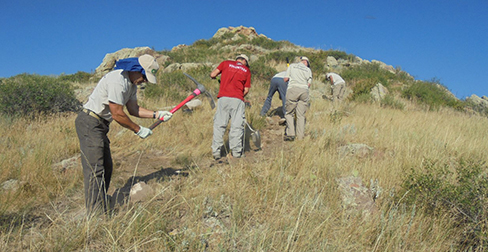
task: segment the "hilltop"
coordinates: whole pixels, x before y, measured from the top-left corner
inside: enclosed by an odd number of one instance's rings
[[[208,40],[198,40],[192,45],[181,44],[168,51],[157,52],[148,47],[126,48],[106,55],[101,63],[96,69],[95,74],[98,78],[112,69],[117,59],[136,56],[146,53],[155,56],[160,64],[165,66],[164,73],[169,73],[178,70],[185,71],[203,66],[214,67],[222,60],[233,58],[238,51],[248,54],[252,62],[265,70],[254,67],[253,71],[269,71],[264,73],[258,72],[259,78],[269,78],[272,72],[277,72],[286,69],[285,58],[295,62],[299,54],[312,57],[315,90],[323,94],[330,94],[330,87],[325,80],[325,74],[330,71],[345,75],[348,79],[348,93],[350,98],[356,98],[362,94],[370,92],[373,100],[377,101],[384,100],[386,94],[390,93],[395,96],[404,96],[404,98],[425,102],[424,96],[432,96],[424,89],[436,89],[444,103],[448,103],[470,113],[477,112],[485,113],[488,108],[488,98],[484,95],[480,97],[474,94],[466,99],[464,104],[450,92],[448,88],[435,80],[428,82],[415,80],[410,74],[399,68],[374,59],[370,60],[363,59],[358,56],[335,50],[324,51],[295,45],[287,41],[274,41],[263,34],[259,34],[253,27],[225,27],[221,28]],[[185,58],[171,57],[178,54],[187,55]],[[208,50],[210,53],[204,57],[203,50]],[[406,89],[423,89],[421,90],[414,90],[412,94]],[[370,97],[361,97],[366,100]],[[427,106],[433,106],[429,104],[427,100]]]
[[[319,50],[298,46],[286,41],[274,41],[250,27],[220,28],[211,39],[195,41],[192,45],[179,45],[170,50],[156,51],[148,47],[128,48],[106,54],[94,74],[41,78],[54,81],[69,80],[79,101],[84,102],[102,74],[111,69],[116,59],[148,53],[154,55],[163,68],[158,74],[158,84],[147,84],[138,91],[139,103],[150,109],[169,109],[183,100],[196,86],[182,73],[188,73],[204,85],[215,96],[219,83],[208,76],[221,60],[232,59],[241,52],[249,55],[253,79],[249,99],[251,106],[246,111],[246,120],[262,135],[262,149],[258,149],[248,138],[245,158],[213,161],[211,149],[213,111],[203,95],[201,105],[178,110],[171,120],[158,126],[151,137],[142,140],[116,123],[111,124],[109,134],[114,165],[113,179],[108,192],[112,197],[113,211],[106,217],[87,219],[84,215],[83,185],[78,141],[74,126],[75,112],[59,112],[33,117],[17,117],[2,115],[0,122],[0,248],[4,251],[259,251],[432,251],[467,250],[482,251],[486,249],[488,215],[486,210],[488,187],[487,161],[488,135],[486,109],[457,99],[440,83],[418,81],[400,69],[375,60],[370,61],[336,50]],[[283,142],[284,127],[278,124],[280,100],[275,96],[269,116],[258,116],[266,96],[271,76],[286,68],[287,60],[294,62],[303,54],[310,59],[314,75],[305,141]],[[330,88],[324,77],[330,70],[342,74],[348,83],[348,100],[336,105],[327,99]],[[133,119],[142,125],[150,125],[152,120]],[[5,84],[23,82],[21,76]]]

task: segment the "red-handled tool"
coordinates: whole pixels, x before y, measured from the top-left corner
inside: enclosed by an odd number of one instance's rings
[[[201,94],[206,92],[206,90],[204,86],[197,82],[190,76],[188,74],[184,73],[184,74],[197,84],[197,89],[194,90],[191,95],[190,95],[184,100],[172,109],[169,111],[173,114],[188,102],[194,98],[195,97]],[[150,126],[149,129],[153,130],[156,127],[162,122],[163,122],[164,118],[160,118],[162,119],[159,119]]]

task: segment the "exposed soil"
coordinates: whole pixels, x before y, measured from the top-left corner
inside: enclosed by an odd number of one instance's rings
[[[135,153],[128,155],[117,155],[117,153],[112,153],[114,162],[114,172],[111,185],[108,192],[113,198],[117,198],[117,201],[120,205],[128,197],[131,186],[139,182],[144,182],[148,184],[155,181],[160,182],[177,176],[182,177],[187,177],[190,168],[184,166],[186,165],[175,162],[174,158],[163,154],[161,150],[151,150],[143,154],[145,158],[140,158],[139,153]],[[276,115],[266,118],[267,123],[265,128],[259,130],[261,141],[261,148],[257,148],[251,138],[251,130],[246,130],[245,149],[245,156],[239,159],[233,158],[230,154],[225,156],[219,160],[215,160],[210,156],[197,162],[200,167],[212,167],[222,165],[227,165],[231,162],[239,161],[242,162],[251,162],[262,156],[269,156],[276,152],[277,149],[282,148],[284,143],[283,138],[285,125],[280,125],[280,117]]]

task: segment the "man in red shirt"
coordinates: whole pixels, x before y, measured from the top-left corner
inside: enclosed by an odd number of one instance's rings
[[[244,132],[245,114],[245,107],[244,98],[248,93],[251,86],[251,73],[249,67],[249,60],[246,55],[242,54],[237,56],[235,61],[229,60],[221,62],[217,68],[210,73],[210,77],[214,79],[219,75],[221,76],[217,108],[214,118],[213,132],[212,151],[213,157],[217,160],[221,158],[222,148],[224,143],[223,138],[230,118],[231,124],[229,134],[229,146],[233,157],[240,158],[243,154],[243,148],[242,141]]]

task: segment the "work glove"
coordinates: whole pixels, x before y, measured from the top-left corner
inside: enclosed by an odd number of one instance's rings
[[[251,102],[247,100],[244,100],[245,106],[246,107],[252,108],[251,107]]]
[[[162,122],[166,122],[171,119],[173,114],[171,112],[167,111],[158,111],[158,115],[157,117],[158,119],[164,121]]]
[[[141,138],[144,139],[151,135],[152,135],[152,130],[148,128],[141,126],[140,125],[140,130],[135,134],[137,135]]]

